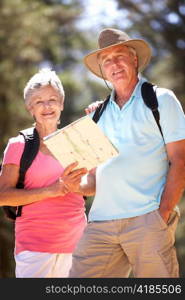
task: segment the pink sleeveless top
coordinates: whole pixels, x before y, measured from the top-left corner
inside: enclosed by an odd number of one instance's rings
[[[24,205],[22,211],[22,215],[16,219],[15,226],[15,253],[17,254],[25,250],[52,253],[72,253],[77,243],[81,236],[86,225],[86,220],[84,200],[82,196],[74,193],[68,193],[67,195],[58,197],[47,198],[32,204]],[[25,179],[25,189],[29,189],[47,187],[56,181],[63,172],[64,169],[57,160],[50,156],[46,155],[39,151],[31,166],[28,170]],[[19,166],[24,147],[24,139],[21,135],[10,139],[4,153],[3,164],[14,164]]]

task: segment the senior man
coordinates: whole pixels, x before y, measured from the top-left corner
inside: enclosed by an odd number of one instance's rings
[[[97,76],[111,82],[112,88],[110,98],[98,124],[105,134],[119,150],[119,155],[98,167],[96,171],[96,193],[90,210],[88,224],[82,237],[73,254],[73,262],[69,277],[129,277],[132,269],[133,277],[179,277],[179,269],[176,252],[174,245],[175,231],[179,216],[174,208],[181,198],[185,185],[185,116],[179,101],[171,90],[163,88],[156,89],[160,119],[161,133],[156,123],[151,110],[144,103],[141,92],[141,87],[146,80],[140,74],[149,63],[151,56],[151,49],[147,42],[141,39],[131,39],[125,32],[112,28],[106,28],[99,34],[99,49],[87,55],[84,60],[88,69]]]

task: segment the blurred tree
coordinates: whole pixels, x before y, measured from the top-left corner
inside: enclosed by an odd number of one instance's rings
[[[4,218],[4,215],[2,210],[0,208],[0,278],[8,278],[15,277],[15,263],[13,254],[14,250],[14,223]]]
[[[88,48],[88,43],[79,29],[77,28],[76,23],[81,13],[83,8],[79,0],[70,1],[44,0],[1,0],[0,5],[0,110],[0,159],[1,161],[3,150],[10,136],[17,135],[18,130],[31,126],[32,121],[25,109],[23,101],[23,89],[26,83],[33,74],[38,71],[38,67],[50,67],[57,71],[62,80],[66,94],[65,107],[65,111],[62,116],[62,126],[68,123],[75,118],[80,115],[82,102],[83,103],[81,92],[85,87],[85,77],[80,80],[78,74],[80,72],[79,59],[81,64],[82,49]],[[14,232],[14,225],[5,219],[3,215],[2,209],[0,209],[0,277],[14,277],[14,262],[13,258]]]
[[[126,28],[124,26],[124,22],[122,22],[123,28],[130,32],[132,36],[147,39],[153,48],[153,56],[152,63],[146,71],[146,73],[151,80],[160,85],[172,89],[176,94],[185,109],[185,101],[184,97],[185,93],[185,78],[184,74],[185,62],[185,0],[178,0],[174,1],[168,0],[160,1],[162,0],[132,0],[128,1],[122,0],[116,0],[118,4],[118,8],[123,11],[124,15],[129,22],[130,23],[125,22]]]
[[[0,154],[9,137],[17,133],[17,130],[29,126],[31,120],[25,110],[22,98],[22,92],[26,82],[38,69],[38,66],[48,66],[54,68],[61,77],[65,74],[66,69],[70,72],[74,72],[75,66],[80,58],[81,49],[86,47],[87,43],[80,31],[76,28],[75,23],[82,10],[81,1],[67,1],[9,0],[2,0],[0,3],[0,100]],[[74,99],[74,95],[73,90],[76,85],[74,76],[70,77],[68,75],[65,85],[66,93],[70,98],[71,104],[65,112],[65,123],[70,121],[69,117]],[[70,86],[70,96],[67,91]],[[77,97],[79,92],[78,88]]]

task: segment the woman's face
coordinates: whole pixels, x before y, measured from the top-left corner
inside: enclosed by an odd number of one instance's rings
[[[61,96],[57,90],[52,87],[53,86],[47,85],[49,86],[44,86],[34,91],[28,100],[28,109],[31,114],[35,119],[37,123],[44,124],[42,123],[47,124],[47,123],[55,125],[59,119],[60,117],[61,112],[63,109],[63,101]]]

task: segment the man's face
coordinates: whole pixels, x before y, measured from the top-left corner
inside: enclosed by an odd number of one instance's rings
[[[131,81],[136,78],[137,74],[137,56],[132,53],[128,48],[128,47],[122,45],[118,45],[104,51],[99,55],[98,59],[102,69],[103,73],[107,79],[109,81],[115,86],[124,82],[125,84],[130,82]]]

